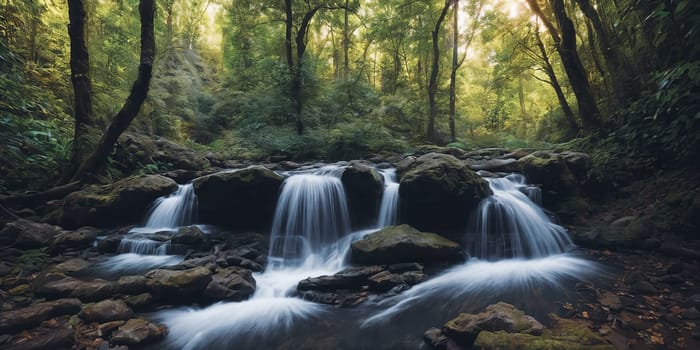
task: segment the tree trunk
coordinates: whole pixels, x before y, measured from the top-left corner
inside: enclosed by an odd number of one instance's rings
[[[343,45],[344,57],[344,62],[343,77],[345,80],[349,79],[349,13],[348,15],[349,10],[348,5],[349,7],[349,0],[345,0],[344,17]]]
[[[90,69],[89,58],[85,37],[87,20],[86,11],[83,0],[68,0],[68,6],[70,23],[68,27],[71,48],[70,57],[71,78],[74,94],[74,134],[70,164],[69,177],[84,162],[91,147],[90,136],[90,130],[93,126],[91,88],[89,74]]]
[[[552,65],[544,45],[539,34],[539,30],[535,30],[535,35],[538,47],[540,51],[544,66],[543,67],[550,81],[550,84],[553,88],[556,94],[558,100],[572,133],[577,133],[580,129],[573,112],[570,107],[567,101]]]
[[[101,173],[105,169],[108,159],[119,136],[126,130],[137,114],[148,93],[155,53],[154,25],[155,5],[155,0],[139,0],[139,8],[141,27],[141,44],[140,63],[137,78],[133,85],[130,93],[121,109],[114,118],[102,137],[97,147],[81,166],[73,177],[74,180],[85,180],[93,178]]]
[[[292,29],[293,25],[292,6],[292,0],[285,0],[285,12],[286,16],[285,21],[285,47],[287,63],[290,73],[292,73],[294,68],[293,52],[292,43]]]
[[[561,40],[558,46],[558,51],[561,57],[563,65],[577,99],[579,112],[582,123],[583,129],[588,132],[593,132],[600,129],[602,125],[598,108],[588,81],[586,72],[576,49],[576,32],[573,23],[566,13],[563,0],[552,0],[553,11],[561,30]]]
[[[455,142],[456,140],[455,120],[456,110],[456,74],[459,66],[458,59],[458,50],[459,32],[458,28],[459,12],[459,0],[454,0],[453,7],[453,29],[452,66],[450,78],[450,91],[449,114],[449,118],[450,138],[451,142]]]
[[[441,12],[436,22],[434,30],[432,32],[432,43],[433,53],[430,77],[428,87],[429,118],[428,122],[427,135],[428,140],[435,142],[437,137],[435,125],[435,121],[437,113],[437,104],[436,100],[437,88],[437,80],[439,68],[439,31],[452,1],[453,0],[446,0]]]
[[[622,65],[623,59],[619,52],[612,42],[607,29],[605,27],[598,13],[588,0],[575,0],[584,14],[590,21],[595,31],[600,52],[603,57],[606,68],[609,75],[612,80],[612,84],[615,96],[619,105],[624,105],[628,98],[628,92],[625,87],[624,83],[626,80],[622,71],[625,67]]]

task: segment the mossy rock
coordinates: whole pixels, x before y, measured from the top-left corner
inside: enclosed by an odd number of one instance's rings
[[[378,212],[384,185],[383,177],[373,168],[359,163],[354,163],[344,171],[341,178],[346,194],[353,223],[355,228],[368,227],[373,224]]]
[[[548,151],[538,151],[523,157],[518,160],[519,167],[530,183],[538,184],[542,186],[545,202],[560,198],[576,192],[578,184],[576,178],[569,168],[564,158],[559,154]]]
[[[421,232],[408,225],[402,225],[388,227],[368,235],[361,239],[352,243],[351,248],[353,261],[364,264],[389,264],[411,262],[462,261],[465,256],[459,244],[449,240],[435,233]]]
[[[74,228],[86,226],[103,227],[110,227],[138,222],[141,220],[148,206],[157,198],[171,193],[177,189],[177,184],[171,179],[157,175],[141,175],[121,180],[113,184],[102,186],[91,186],[82,190],[69,194],[64,201],[62,222],[65,227]]]
[[[452,156],[438,153],[429,153],[418,158],[408,166],[400,180],[399,194],[407,223],[421,230],[456,236],[464,232],[466,224],[464,217],[474,209],[482,199],[492,194],[487,182],[458,159]]]

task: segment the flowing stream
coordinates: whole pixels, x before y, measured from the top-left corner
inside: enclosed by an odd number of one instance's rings
[[[300,280],[310,277],[332,274],[347,266],[346,258],[351,242],[375,230],[351,232],[347,201],[340,177],[344,168],[337,166],[327,166],[319,169],[290,172],[282,187],[272,226],[268,266],[264,272],[253,274],[257,282],[256,292],[249,300],[238,302],[222,302],[203,308],[178,308],[159,312],[153,316],[168,327],[169,335],[158,347],[177,349],[229,348],[246,349],[273,348],[401,349],[422,347],[421,333],[429,327],[440,325],[459,311],[477,311],[494,301],[505,301],[530,310],[540,310],[544,314],[551,311],[552,305],[542,306],[567,293],[568,282],[586,279],[595,272],[593,263],[566,253],[574,247],[562,227],[554,224],[537,204],[538,189],[528,186],[524,177],[516,174],[488,180],[494,194],[484,199],[472,215],[464,214],[471,224],[465,235],[465,248],[474,257],[463,264],[451,268],[397,296],[370,300],[353,309],[340,309],[310,302],[291,296]],[[378,228],[399,223],[398,206],[398,182],[393,168],[380,171],[384,177],[385,186],[377,218]]]

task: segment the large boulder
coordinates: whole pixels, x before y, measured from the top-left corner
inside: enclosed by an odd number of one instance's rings
[[[0,313],[0,333],[12,332],[29,328],[38,325],[43,321],[62,315],[69,315],[78,313],[81,309],[81,302],[77,299],[61,299],[59,300],[37,303],[25,308]]]
[[[190,299],[201,294],[204,290],[211,280],[211,271],[205,267],[197,267],[185,270],[172,270],[160,269],[152,270],[144,275],[148,279],[147,284],[149,289],[154,296],[162,299],[186,302]]]
[[[22,219],[6,224],[0,233],[0,241],[4,244],[8,245],[13,244],[18,248],[30,249],[44,247],[48,246],[54,238],[60,231],[60,227],[47,224],[34,222],[25,219]]]
[[[241,170],[221,172],[199,178],[194,181],[194,189],[198,199],[199,218],[205,222],[243,229],[267,229],[271,223],[280,187],[283,181],[283,177],[262,166],[252,166]]]
[[[400,181],[399,192],[407,223],[421,230],[455,235],[463,233],[467,222],[466,218],[471,210],[477,206],[481,199],[492,194],[487,182],[456,158],[448,155],[433,153],[429,153],[418,158],[409,167]]]
[[[353,261],[364,264],[389,264],[409,262],[435,262],[444,261],[451,262],[464,260],[465,255],[459,244],[449,240],[435,233],[421,232],[408,225],[402,225],[388,227],[368,235],[363,238],[352,243],[351,248]]]
[[[383,178],[376,170],[368,166],[359,163],[355,163],[343,171],[341,179],[348,199],[350,212],[353,220],[353,226],[357,228],[372,226],[377,215],[383,191]]]
[[[567,164],[567,161],[559,154],[548,151],[538,151],[517,160],[519,167],[530,183],[541,185],[543,192],[543,200],[545,205],[549,205],[553,204],[554,200],[563,198],[577,191],[577,180]]]
[[[157,198],[171,193],[177,189],[177,184],[171,179],[157,175],[141,175],[121,180],[113,184],[102,186],[91,186],[83,190],[71,193],[65,199],[63,209],[63,224],[68,227],[80,227],[84,226],[109,227],[138,222],[142,219],[147,207]]]
[[[145,164],[162,164],[170,168],[195,171],[204,169],[209,167],[209,163],[205,158],[189,148],[184,147],[166,139],[145,134],[129,132],[122,134],[118,140],[115,157],[118,162],[128,169],[122,169],[128,172],[141,168]]]
[[[504,331],[510,333],[519,333],[537,335],[541,335],[544,329],[543,325],[531,316],[527,315],[522,311],[507,303],[499,302],[499,303],[488,306],[484,312],[477,314],[468,314],[464,313],[460,314],[455,318],[447,322],[443,327],[442,331],[446,336],[455,340],[458,344],[470,347],[473,343],[481,331]]]

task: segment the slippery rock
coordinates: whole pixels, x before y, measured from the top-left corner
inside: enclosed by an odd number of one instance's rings
[[[77,299],[62,299],[51,301],[34,304],[28,307],[0,313],[0,333],[16,331],[33,327],[48,319],[62,315],[78,313],[81,309],[81,302]]]
[[[465,215],[478,205],[481,199],[492,193],[487,182],[456,158],[452,156],[435,153],[429,153],[418,158],[408,166],[400,180],[399,192],[407,223],[421,230],[449,234],[462,233],[466,225]]]
[[[96,322],[101,323],[113,321],[126,320],[133,316],[133,310],[122,300],[104,300],[97,303],[87,305],[83,307],[79,315],[88,322]]]
[[[81,227],[85,226],[106,227],[124,225],[124,223],[137,222],[141,219],[148,206],[157,198],[171,193],[177,189],[177,184],[171,179],[157,175],[141,175],[121,180],[113,184],[102,186],[92,186],[70,194],[65,199],[63,209],[63,223],[68,227]]]
[[[352,259],[358,263],[367,264],[389,264],[409,262],[434,262],[443,261],[452,262],[464,260],[465,255],[460,246],[456,243],[434,233],[422,232],[408,225],[387,227],[368,235],[363,238],[352,243],[351,247]]]
[[[111,338],[112,343],[120,345],[133,345],[142,344],[160,339],[167,334],[167,330],[165,326],[151,323],[143,319],[130,319],[123,325],[118,328],[113,334]]]
[[[365,227],[372,224],[378,211],[381,198],[383,191],[383,178],[376,170],[368,166],[359,163],[355,163],[345,169],[341,177],[342,182],[348,199],[350,213],[353,218],[353,223],[358,227]]]
[[[204,291],[204,296],[211,299],[216,300],[241,301],[249,298],[255,291],[256,283],[250,270],[236,267],[229,267],[220,270],[212,276],[211,280]]]
[[[283,180],[282,176],[262,166],[252,166],[241,170],[222,172],[202,177],[194,180],[194,190],[198,200],[199,219],[205,222],[243,229],[256,229],[263,228],[271,222],[277,200],[278,192]]]
[[[60,227],[42,223],[33,222],[28,220],[22,219],[8,223],[0,232],[0,238],[6,245],[14,244],[17,248],[24,249],[40,248],[48,246],[54,237],[59,233]]]
[[[445,335],[462,345],[471,346],[481,331],[504,331],[508,333],[519,333],[535,335],[539,335],[543,333],[544,326],[534,318],[517,309],[513,306],[507,303],[499,302],[499,303],[488,306],[484,312],[477,314],[459,314],[456,318],[449,321],[443,326],[442,331]]]
[[[202,267],[197,267],[185,270],[172,270],[160,269],[152,270],[144,275],[148,279],[147,286],[153,295],[160,298],[181,301],[186,301],[187,298],[191,298],[200,294],[204,290],[211,280],[211,272],[208,268]]]

